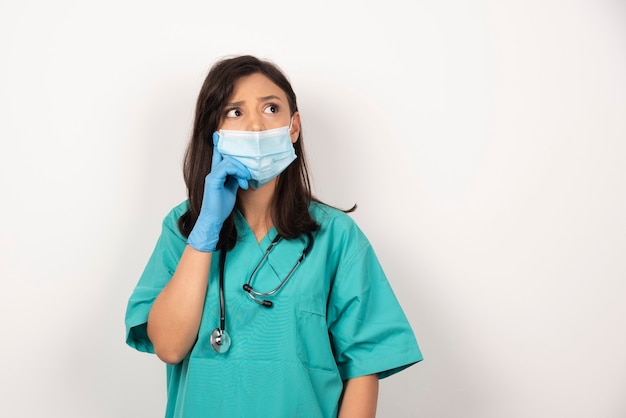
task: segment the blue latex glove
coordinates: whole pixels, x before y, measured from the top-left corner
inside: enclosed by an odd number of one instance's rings
[[[213,134],[214,146],[211,171],[205,178],[203,199],[200,214],[188,238],[187,243],[197,250],[207,252],[215,251],[223,223],[233,210],[235,203],[238,188],[248,189],[248,181],[251,177],[247,168],[240,162],[230,157],[223,158],[217,149],[218,135]]]

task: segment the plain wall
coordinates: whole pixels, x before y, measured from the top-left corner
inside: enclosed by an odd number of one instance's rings
[[[353,215],[370,239],[407,314],[426,360],[380,383],[379,417],[487,418],[566,417],[626,417],[626,194],[626,4],[621,0],[439,1],[208,1],[2,2],[0,8],[0,163],[2,203],[0,221],[0,387],[1,415],[8,417],[162,417],[165,400],[165,368],[156,357],[134,351],[125,345],[124,316],[126,303],[155,244],[164,214],[186,197],[181,172],[182,155],[190,133],[196,96],[211,63],[224,55],[250,53],[273,60],[288,73],[298,96],[316,195],[337,206],[360,205]]]

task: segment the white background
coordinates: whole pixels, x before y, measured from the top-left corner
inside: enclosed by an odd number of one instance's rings
[[[358,203],[354,218],[368,235],[413,326],[426,360],[380,383],[379,417],[488,418],[516,417],[622,418],[626,416],[626,166],[626,3],[620,0],[418,1],[182,1],[1,1],[0,6],[0,257],[0,403],[3,417],[162,417],[166,398],[164,366],[154,357],[126,347],[123,322],[126,304],[160,232],[160,222],[170,208],[185,198],[180,161],[190,133],[196,96],[211,63],[227,54],[252,53],[278,63],[290,77],[298,96],[316,194],[326,202],[345,207]]]

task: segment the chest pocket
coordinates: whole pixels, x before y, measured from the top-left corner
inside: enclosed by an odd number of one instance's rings
[[[326,321],[325,308],[325,304],[322,300],[318,300],[313,298],[309,298],[301,301],[297,311],[298,355],[301,362],[309,369],[327,372],[337,373],[337,367],[333,353]]]

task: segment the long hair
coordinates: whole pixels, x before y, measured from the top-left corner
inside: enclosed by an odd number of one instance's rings
[[[183,172],[188,194],[189,210],[179,218],[178,225],[180,232],[187,237],[198,219],[202,203],[205,177],[210,172],[214,146],[212,135],[218,128],[223,108],[232,94],[235,84],[241,77],[258,73],[263,74],[284,91],[287,97],[291,115],[298,111],[296,96],[288,79],[274,63],[248,55],[231,58],[225,58],[215,63],[210,70],[203,84],[197,100],[192,135],[184,156]],[[302,128],[294,147],[297,158],[279,175],[272,205],[272,220],[279,234],[287,239],[295,238],[305,233],[317,230],[319,226],[309,213],[309,204],[313,201],[317,201],[312,194],[304,150]],[[237,239],[233,212],[223,223],[217,248],[231,249],[235,244]]]

